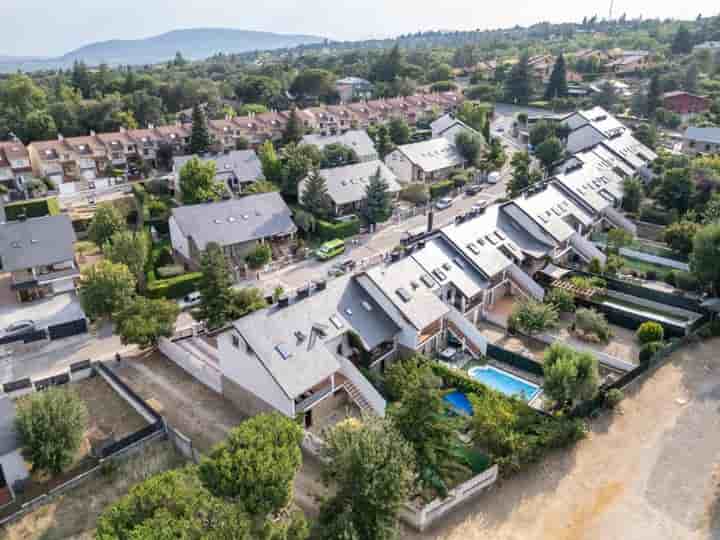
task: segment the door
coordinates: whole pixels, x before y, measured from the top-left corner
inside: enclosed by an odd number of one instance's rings
[[[307,411],[306,411],[304,419],[305,421],[305,428],[308,429],[312,427],[312,409]]]

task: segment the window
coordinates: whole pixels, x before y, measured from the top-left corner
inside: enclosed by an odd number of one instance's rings
[[[240,338],[238,335],[234,334],[232,334],[232,344],[235,348],[239,349],[240,347]]]

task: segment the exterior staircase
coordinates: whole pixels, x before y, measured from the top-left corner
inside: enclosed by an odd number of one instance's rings
[[[375,415],[375,412],[361,392],[357,388],[357,387],[348,380],[344,383],[345,388],[351,399],[363,412]]]

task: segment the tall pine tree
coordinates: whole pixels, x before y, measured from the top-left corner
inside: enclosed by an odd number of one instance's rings
[[[526,106],[530,100],[532,93],[532,84],[531,73],[529,63],[529,56],[527,52],[523,52],[520,57],[518,63],[513,66],[506,81],[505,88],[506,96],[511,102]]]
[[[382,175],[381,167],[379,165],[375,173],[370,178],[366,190],[366,217],[371,224],[381,223],[387,220],[392,214],[392,202],[388,184]]]
[[[309,173],[304,184],[300,200],[304,208],[317,217],[322,219],[326,218],[330,215],[332,203],[328,193],[326,181],[319,173],[316,169]]]
[[[295,143],[299,143],[305,133],[300,119],[295,108],[293,108],[291,112],[282,137],[283,139],[283,144]]]
[[[393,150],[393,145],[387,128],[385,125],[381,125],[378,129],[376,134],[375,141],[376,148],[378,152],[380,158],[383,159]]]
[[[199,282],[198,289],[201,294],[200,304],[195,314],[196,318],[205,322],[209,328],[217,328],[227,323],[227,312],[232,300],[232,281],[229,268],[221,247],[217,243],[211,242],[206,247],[201,259],[201,267],[202,277]]]
[[[195,154],[207,152],[210,145],[210,137],[208,129],[206,117],[200,105],[196,104],[193,109],[192,116],[192,126],[190,142],[190,153]]]
[[[658,74],[652,75],[652,77],[647,94],[647,115],[649,119],[654,119],[657,109],[661,106],[662,94],[661,82]]]
[[[545,98],[550,99],[561,97],[566,97],[568,93],[567,75],[566,63],[562,52],[557,58],[546,89]]]

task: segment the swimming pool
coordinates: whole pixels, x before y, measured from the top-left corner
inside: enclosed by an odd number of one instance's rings
[[[473,412],[472,405],[467,397],[463,392],[455,391],[447,395],[443,398],[450,406],[454,411],[461,415],[472,416]]]
[[[519,378],[511,374],[491,366],[486,366],[482,367],[474,367],[467,372],[471,377],[495,390],[509,396],[516,396],[524,400],[529,402],[537,395],[540,390],[539,386]]]

